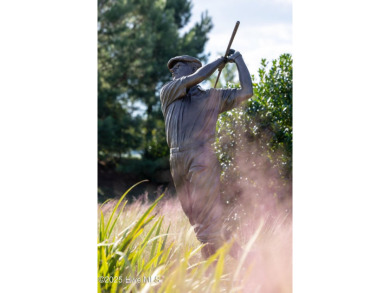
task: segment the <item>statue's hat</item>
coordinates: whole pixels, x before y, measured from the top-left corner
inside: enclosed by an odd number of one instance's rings
[[[170,71],[175,64],[175,63],[180,62],[193,62],[197,63],[201,68],[202,64],[201,61],[198,59],[197,58],[186,55],[181,55],[183,56],[177,56],[172,58],[168,61],[167,65]]]

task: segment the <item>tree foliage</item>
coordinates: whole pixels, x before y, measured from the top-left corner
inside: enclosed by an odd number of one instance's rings
[[[166,66],[167,61],[174,56],[184,54],[192,55],[204,60],[207,58],[203,53],[208,33],[212,27],[211,18],[206,14],[202,15],[201,20],[185,33],[181,33],[180,29],[186,26],[191,16],[191,0],[98,0],[98,132],[99,160],[104,161],[113,161],[120,165],[122,157],[129,156],[131,151],[138,151],[147,159],[153,159],[160,158],[169,154],[165,139],[163,119],[160,109],[158,93],[162,85],[170,79],[170,74]]]
[[[171,77],[166,65],[168,60],[175,56],[185,54],[194,56],[206,62],[207,56],[203,53],[212,25],[211,19],[206,13],[202,14],[201,19],[191,27],[187,26],[191,16],[191,0],[98,0],[98,142],[99,170],[103,165],[123,174],[133,169],[134,164],[141,167],[148,166],[148,170],[136,170],[141,174],[149,173],[154,162],[162,168],[169,168],[168,162],[169,150],[166,142],[163,117],[160,109],[159,90]],[[135,155],[143,162],[134,163],[137,159]],[[134,178],[138,180],[146,178]]]

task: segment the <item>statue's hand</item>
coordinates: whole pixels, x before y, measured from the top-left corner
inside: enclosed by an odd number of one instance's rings
[[[229,51],[227,55],[227,57],[220,57],[222,58],[222,62],[218,68],[219,72],[220,71],[225,67],[226,63],[231,63],[235,62],[235,58],[239,57],[238,56],[237,53],[240,55],[242,55],[238,52],[237,52],[233,49],[229,49]]]
[[[227,62],[234,63],[239,56],[241,56],[241,53],[239,51],[235,51],[231,49],[233,52],[231,55],[229,50],[229,54],[227,58]]]
[[[227,57],[228,57],[234,54],[235,52],[235,50],[233,49],[229,49],[229,51],[227,55]]]

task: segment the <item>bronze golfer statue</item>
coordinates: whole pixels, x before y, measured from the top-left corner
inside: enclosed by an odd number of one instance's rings
[[[171,172],[179,199],[185,213],[194,229],[199,241],[206,244],[202,251],[204,258],[212,255],[227,239],[223,232],[223,207],[220,197],[220,176],[221,168],[212,145],[215,140],[215,132],[217,120],[219,114],[239,106],[241,102],[248,99],[253,95],[252,82],[248,69],[240,53],[230,50],[227,57],[222,57],[202,67],[201,62],[196,58],[187,55],[175,57],[169,60],[168,67],[173,76],[173,80],[164,85],[161,91],[161,106],[165,120],[165,126],[168,146],[170,147],[170,160]],[[228,62],[235,62],[238,70],[241,89],[213,89],[204,90],[198,84],[206,79],[219,68],[223,67]],[[239,248],[231,249],[231,255],[236,255]]]
[[[172,73],[174,79],[162,87],[160,96],[162,109],[165,121],[165,127],[168,145],[170,149],[170,167],[176,190],[183,209],[193,227],[199,241],[205,244],[202,250],[202,255],[206,258],[213,254],[230,237],[223,230],[223,207],[220,196],[220,178],[221,168],[212,145],[215,140],[215,132],[218,115],[239,106],[241,102],[248,99],[253,95],[252,82],[248,69],[240,53],[230,49],[233,40],[239,24],[237,22],[224,57],[218,59],[202,67],[202,63],[196,58],[186,55],[174,57],[168,61],[168,68]],[[198,84],[212,75],[218,68],[220,72],[227,62],[235,63],[238,70],[241,89],[213,89],[204,90]],[[239,245],[235,243],[230,251],[231,255],[235,257],[239,254],[240,249]]]

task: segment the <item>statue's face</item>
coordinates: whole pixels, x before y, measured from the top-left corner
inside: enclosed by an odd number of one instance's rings
[[[172,67],[171,71],[174,78],[181,78],[179,77],[190,75],[196,71],[199,67],[199,65],[195,63],[191,62],[178,62]]]

